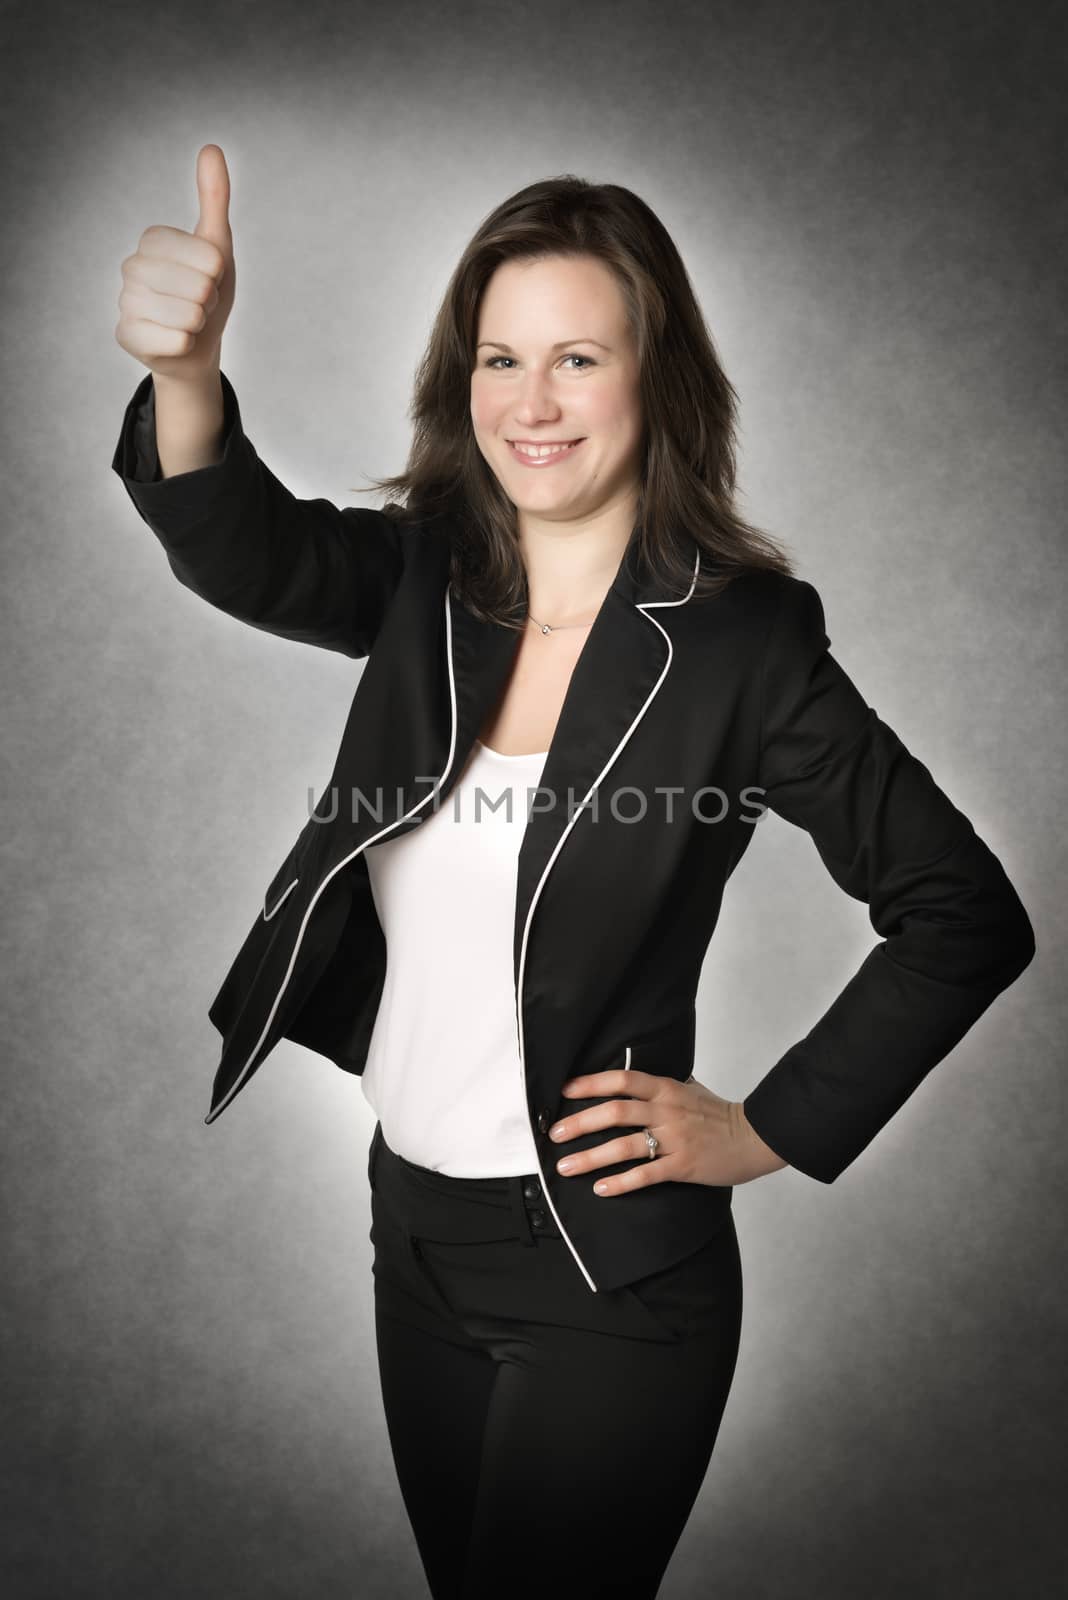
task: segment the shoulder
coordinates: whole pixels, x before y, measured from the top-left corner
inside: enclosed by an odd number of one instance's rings
[[[746,639],[751,649],[761,656],[783,653],[788,657],[809,654],[814,646],[822,648],[827,644],[823,603],[817,588],[808,580],[773,569],[749,568],[733,575],[720,593],[697,600],[697,608],[718,630],[725,625]]]
[[[405,568],[410,572],[435,572],[447,569],[451,544],[448,522],[444,516],[417,512],[396,504],[389,504],[381,508],[362,508],[355,514],[363,519],[366,527],[387,538],[403,555]]]
[[[815,586],[808,580],[792,574],[770,569],[749,569],[737,576],[730,586],[736,593],[736,600],[753,615],[773,626],[781,619],[789,623],[790,619],[803,616],[821,603]]]

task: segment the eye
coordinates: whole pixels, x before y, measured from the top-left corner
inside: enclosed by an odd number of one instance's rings
[[[573,353],[563,357],[562,361],[577,361],[582,362],[589,366],[597,364],[594,360],[579,353]],[[510,361],[514,359],[503,355],[489,358],[483,363],[485,367],[500,370],[505,370],[497,367],[497,362]],[[578,368],[577,370],[584,370],[584,368]]]

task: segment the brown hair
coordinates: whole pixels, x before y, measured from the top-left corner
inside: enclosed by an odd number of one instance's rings
[[[481,298],[496,268],[508,260],[585,255],[601,260],[619,282],[638,355],[644,442],[637,520],[637,550],[657,575],[685,595],[693,576],[693,540],[704,556],[694,595],[717,593],[739,572],[756,568],[792,572],[791,560],[772,538],[742,518],[735,504],[737,395],[723,371],[687,272],[675,244],[655,213],[634,192],[614,184],[597,184],[569,174],[534,182],[503,202],[481,223],[452,274],[420,363],[409,413],[415,430],[406,469],[396,476],[369,480],[376,490],[406,496],[405,505],[386,504],[384,513],[399,518],[450,513],[455,530],[451,559],[453,591],[480,618],[522,626],[527,591],[515,509],[477,447],[469,410]]]

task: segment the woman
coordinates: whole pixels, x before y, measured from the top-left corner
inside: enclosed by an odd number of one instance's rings
[[[707,1470],[738,1356],[742,1288],[730,1190],[788,1165],[831,1184],[1034,954],[1031,923],[998,860],[830,656],[819,595],[734,508],[733,401],[675,246],[651,210],[627,189],[563,178],[532,185],[497,208],[477,231],[450,281],[417,381],[408,471],[376,486],[404,496],[381,512],[295,499],[256,456],[218,357],[235,284],[226,162],[210,144],[197,158],[201,212],[195,233],[150,228],[125,264],[118,341],[150,369],[128,406],[113,465],[183,584],[242,622],[367,660],[329,785],[267,888],[263,907],[208,1013],[224,1037],[208,1122],[230,1105],[281,1036],[299,1041],[358,1075],[379,1118],[370,1150],[377,1343],[385,1415],[402,1493],[434,1596],[655,1595]],[[694,1079],[694,994],[724,888],[766,806],[808,830],[836,883],[868,905],[879,943],[828,1011],[739,1104]]]

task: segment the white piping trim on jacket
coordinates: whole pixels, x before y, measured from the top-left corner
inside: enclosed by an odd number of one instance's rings
[[[378,831],[335,865],[319,885],[308,906],[297,934],[289,964],[260,1036],[236,1080],[221,1102],[204,1120],[208,1125],[218,1117],[241,1087],[269,1029],[293,970],[307,924],[318,899],[333,876],[370,845],[397,827],[433,799],[452,766],[455,754],[457,726],[455,685],[452,666],[452,633],[449,597],[451,587],[449,583],[445,593],[445,616],[450,689],[451,734],[449,751],[445,768],[431,792],[401,816]]]
[[[521,1080],[525,1096],[526,1084],[522,994],[528,938],[535,907],[548,875],[568,835],[583,812],[588,801],[614,763],[664,682],[671,665],[674,650],[670,637],[657,620],[647,615],[648,609],[654,606],[674,606],[686,603],[693,594],[700,563],[700,551],[698,551],[690,587],[685,596],[678,600],[636,603],[636,607],[662,634],[668,645],[668,657],[660,676],[637,714],[569,820],[545,866],[530,902],[521,947],[517,988],[517,1014]],[[564,1227],[551,1198],[535,1139],[535,1154],[544,1197],[562,1235],[591,1290],[597,1293],[597,1286],[581,1259]],[[627,1063],[629,1068],[630,1050],[628,1046]]]
[[[263,921],[271,920],[298,882],[300,878],[295,878],[287,887],[278,900],[272,910],[268,912],[266,906],[266,900],[264,904]]]

